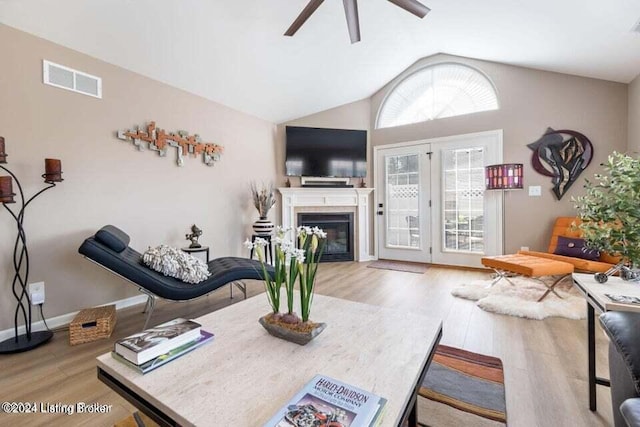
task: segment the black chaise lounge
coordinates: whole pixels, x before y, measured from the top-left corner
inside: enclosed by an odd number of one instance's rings
[[[173,301],[187,301],[206,295],[227,284],[238,285],[246,299],[246,287],[236,282],[247,279],[264,280],[262,267],[258,261],[235,257],[223,257],[212,260],[207,264],[211,277],[197,284],[189,284],[173,278],[165,276],[145,266],[142,262],[142,254],[129,247],[130,237],[116,226],[108,225],[103,227],[93,236],[86,239],[79,248],[79,253],[89,260],[132,283],[148,296],[147,304],[144,311],[147,315],[144,327],[146,329],[154,309],[156,297]],[[267,266],[267,274],[273,274],[273,267]]]

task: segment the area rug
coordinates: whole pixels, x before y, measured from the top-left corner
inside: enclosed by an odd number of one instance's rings
[[[114,423],[114,427],[159,427],[159,425],[152,420],[146,415],[137,411],[125,419],[122,420],[115,424]]]
[[[534,280],[523,277],[512,277],[511,279],[515,286],[503,279],[490,288],[488,287],[493,280],[478,281],[455,288],[452,292],[454,296],[475,301],[477,306],[486,311],[531,319],[541,320],[550,317],[562,317],[572,319],[582,319],[586,317],[586,301],[572,285],[570,276],[554,288],[562,298],[559,298],[551,292],[542,302],[536,302],[547,289],[544,285]]]
[[[425,402],[419,402],[418,414],[421,424],[434,427],[440,425],[472,425],[476,426],[485,425],[497,426],[506,424],[506,408],[503,366],[500,359],[447,346],[439,345],[436,350],[432,363],[419,390],[419,395],[428,399],[441,407],[428,405],[428,410],[420,410]]]
[[[427,264],[393,261],[379,260],[371,263],[366,267],[371,268],[382,269],[406,272],[421,274],[423,274],[428,270],[429,266]]]

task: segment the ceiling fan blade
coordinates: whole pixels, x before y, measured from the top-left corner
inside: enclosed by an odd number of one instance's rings
[[[429,13],[431,9],[425,6],[419,2],[415,0],[387,0],[392,3],[419,17],[419,18],[423,18]]]
[[[360,34],[359,19],[357,3],[357,0],[343,0],[344,7],[351,43],[358,43],[361,39]]]
[[[316,10],[323,2],[325,0],[310,0],[306,7],[303,10],[287,30],[284,35],[287,36],[293,36],[308,19]]]

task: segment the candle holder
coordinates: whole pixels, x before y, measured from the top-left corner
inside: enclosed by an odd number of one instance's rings
[[[62,182],[61,160],[45,159],[45,172],[42,176],[48,185],[26,200],[19,179],[6,167],[2,165],[6,163],[5,139],[0,136],[0,169],[5,171],[11,176],[0,176],[0,202],[15,220],[17,231],[14,245],[13,258],[14,275],[12,283],[12,291],[17,303],[14,315],[14,338],[10,338],[0,343],[0,354],[14,353],[27,351],[37,347],[49,341],[54,334],[49,330],[32,332],[32,317],[31,302],[27,289],[29,274],[29,254],[26,242],[26,234],[23,226],[25,211],[28,205],[37,197],[46,191],[56,186],[56,182]],[[16,184],[20,202],[19,209],[13,210],[7,205],[14,203],[13,180]],[[22,314],[24,322],[25,333],[21,334],[17,333],[19,329],[18,321]],[[47,160],[56,160],[48,163]]]
[[[0,176],[0,203],[15,203],[14,196],[17,195],[13,192],[12,185],[12,177],[8,176]]]

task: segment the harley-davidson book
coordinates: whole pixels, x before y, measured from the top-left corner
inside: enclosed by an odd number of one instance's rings
[[[386,400],[374,394],[323,375],[317,375],[302,389],[263,426],[266,427],[373,427],[380,423]]]

